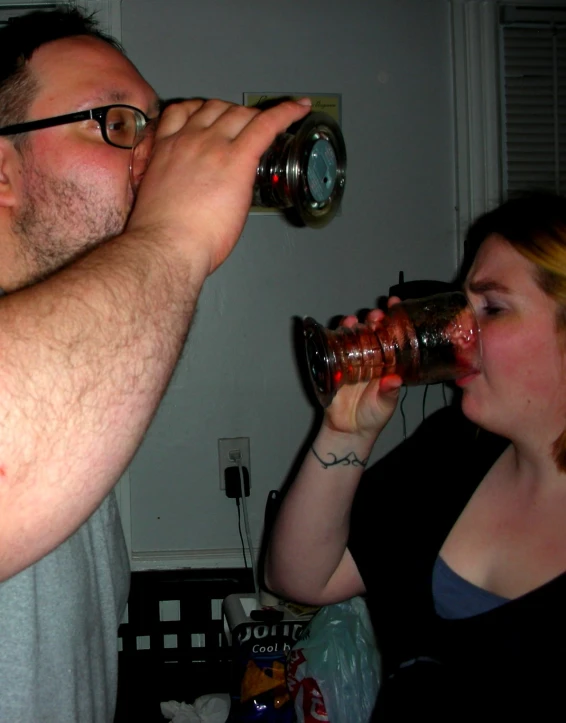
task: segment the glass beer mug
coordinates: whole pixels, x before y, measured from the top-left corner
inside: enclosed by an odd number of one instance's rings
[[[328,224],[337,213],[344,193],[346,178],[346,152],[344,140],[339,126],[328,114],[321,112],[312,112],[303,119],[278,136],[261,158],[257,170],[253,199],[253,205],[278,208],[282,210],[292,209],[301,224],[315,228],[320,228]]]
[[[481,365],[481,347],[478,323],[473,309],[463,292],[453,291],[423,298],[406,300],[391,307],[376,331],[361,323],[351,328],[341,327],[333,331],[322,326],[309,316],[303,320],[303,328],[308,369],[317,398],[323,407],[329,406],[338,390],[345,384],[364,382],[390,374],[398,374],[406,385],[421,385],[453,380],[479,372]]]

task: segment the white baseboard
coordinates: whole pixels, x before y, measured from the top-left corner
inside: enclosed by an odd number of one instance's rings
[[[156,570],[171,570],[189,568],[203,569],[218,568],[245,568],[242,548],[226,548],[220,549],[184,550],[170,551],[144,551],[131,553],[131,571]],[[256,559],[260,550],[254,550]]]

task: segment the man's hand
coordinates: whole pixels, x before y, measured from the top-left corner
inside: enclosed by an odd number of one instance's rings
[[[173,241],[205,275],[212,273],[228,256],[240,236],[251,204],[253,187],[260,157],[277,135],[310,112],[310,102],[306,99],[299,102],[286,101],[265,111],[236,105],[218,100],[193,100],[171,105],[164,112],[156,132],[154,149],[145,175],[140,185],[135,206],[126,231],[159,233],[165,242]]]

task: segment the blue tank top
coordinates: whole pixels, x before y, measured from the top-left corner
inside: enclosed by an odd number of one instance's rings
[[[473,584],[463,578],[451,569],[440,556],[437,556],[433,571],[432,585],[435,610],[440,617],[447,619],[458,619],[475,616],[495,608],[508,602],[508,598],[502,597]]]

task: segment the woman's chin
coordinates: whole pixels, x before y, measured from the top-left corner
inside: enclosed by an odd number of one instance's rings
[[[471,396],[465,388],[462,395],[461,407],[463,414],[471,421],[478,424],[481,424],[481,414],[476,403],[474,401],[470,396]]]

